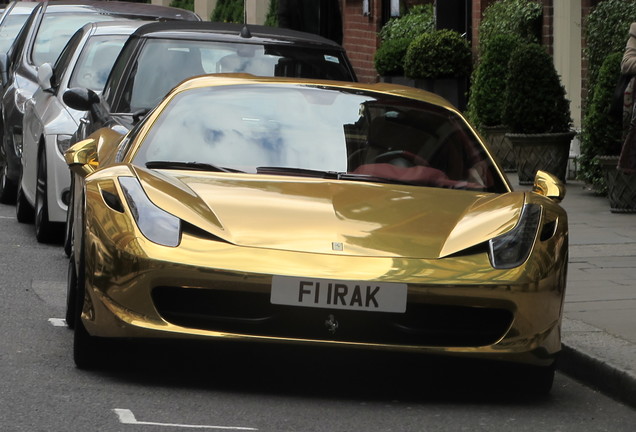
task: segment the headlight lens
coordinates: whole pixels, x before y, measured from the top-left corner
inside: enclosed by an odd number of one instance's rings
[[[62,134],[56,136],[56,142],[58,150],[59,151],[62,156],[70,146],[72,137],[71,135],[62,135]]]
[[[523,209],[521,216],[516,226],[510,231],[489,241],[490,257],[491,263],[494,268],[501,269],[509,269],[517,267],[524,263],[528,257],[531,251],[535,241],[541,217],[541,206],[534,204],[526,204]]]
[[[27,102],[33,95],[31,93],[23,89],[16,89],[14,95],[14,101],[16,106],[18,110],[21,114],[24,114],[26,101]]]
[[[132,177],[120,177],[119,181],[129,207],[138,226],[143,235],[151,241],[161,245],[175,247],[180,243],[181,231],[181,224],[180,219],[161,209],[152,203],[147,196],[138,180]]]

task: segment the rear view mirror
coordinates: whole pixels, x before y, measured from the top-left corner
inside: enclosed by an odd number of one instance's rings
[[[92,90],[85,88],[70,88],[63,95],[63,100],[66,105],[71,108],[80,111],[91,111],[93,106],[100,101],[99,96]]]
[[[52,85],[53,71],[52,67],[50,63],[44,63],[38,68],[37,75],[37,80],[39,85],[44,91],[48,91],[52,90]]]
[[[98,141],[92,138],[88,138],[73,145],[65,152],[65,160],[70,169],[74,172],[83,177],[95,171],[98,167],[97,154],[97,147]]]
[[[565,186],[556,176],[544,171],[537,171],[534,182],[533,189],[532,187],[533,192],[537,193],[553,200],[558,203],[564,199],[566,192]]]

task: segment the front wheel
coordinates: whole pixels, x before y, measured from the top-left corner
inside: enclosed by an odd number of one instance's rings
[[[99,366],[102,359],[103,343],[98,337],[91,336],[86,329],[82,320],[82,313],[85,297],[85,261],[83,248],[79,251],[80,255],[77,269],[74,268],[74,261],[72,256],[69,271],[69,281],[67,303],[67,320],[73,323],[71,328],[74,328],[73,351],[73,356],[74,362],[77,368],[86,370],[93,369]]]
[[[42,148],[39,152],[37,166],[37,179],[35,203],[35,227],[36,239],[41,243],[50,243],[58,240],[59,234],[55,223],[50,222],[48,212],[48,196],[47,189],[48,185],[47,178],[47,169],[46,152]]]
[[[3,166],[0,166],[0,203],[7,204],[11,204],[15,203],[16,197],[16,185],[8,178],[7,173],[8,169],[5,162],[0,162]]]
[[[20,181],[18,185],[17,191],[16,206],[16,217],[19,223],[32,223],[34,219],[34,210],[24,195],[24,194],[20,185],[21,181],[21,174],[20,177]]]

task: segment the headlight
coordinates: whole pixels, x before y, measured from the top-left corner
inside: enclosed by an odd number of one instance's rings
[[[71,135],[62,135],[62,134],[56,136],[56,142],[58,150],[59,151],[62,156],[70,146],[72,137]]]
[[[524,263],[528,257],[531,251],[535,241],[541,217],[541,206],[534,204],[529,204],[524,206],[521,216],[516,226],[510,231],[489,241],[490,259],[493,267],[499,269],[509,269],[517,267]]]
[[[175,247],[180,243],[181,229],[180,219],[166,212],[155,205],[150,201],[137,179],[132,177],[120,177],[119,182],[122,188],[129,207],[138,226],[143,235],[151,241],[161,245]]]
[[[31,93],[23,89],[16,89],[14,95],[14,101],[16,106],[18,110],[21,114],[24,114],[26,101],[27,102],[33,95]]]

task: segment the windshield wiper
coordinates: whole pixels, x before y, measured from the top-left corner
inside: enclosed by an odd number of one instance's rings
[[[206,171],[215,172],[238,173],[243,173],[240,170],[219,166],[207,163],[193,162],[162,161],[149,161],[144,165],[148,168],[153,169],[170,169],[185,170]]]
[[[309,169],[288,167],[262,166],[264,167],[257,167],[256,170],[257,174],[263,174],[284,175],[308,177],[331,179],[338,179],[342,173],[331,171],[326,171]]]
[[[352,181],[377,182],[378,183],[394,184],[413,185],[413,183],[390,178],[363,174],[357,174],[333,171],[325,171],[309,169],[286,167],[257,167],[257,174],[263,174],[286,175],[328,179],[332,179]]]
[[[401,180],[393,178],[390,178],[372,175],[362,174],[344,173],[340,173],[339,179],[342,180],[359,181],[368,182],[372,182],[390,184],[410,185],[412,186],[417,184],[415,183]]]

